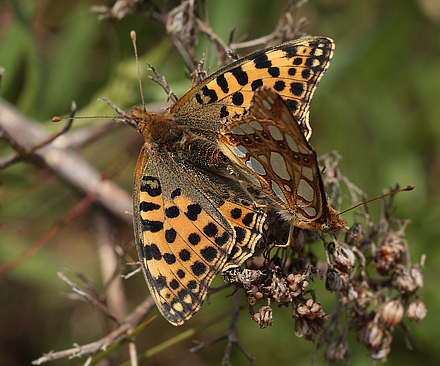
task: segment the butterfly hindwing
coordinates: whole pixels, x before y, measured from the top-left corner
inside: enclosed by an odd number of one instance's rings
[[[229,157],[237,171],[250,183],[264,194],[284,212],[288,214],[293,225],[308,229],[317,230],[322,220],[326,219],[331,211],[328,206],[315,152],[302,133],[297,123],[296,119],[280,96],[272,89],[263,87],[257,90],[249,108],[244,114],[232,117],[219,137],[220,146],[225,155]]]

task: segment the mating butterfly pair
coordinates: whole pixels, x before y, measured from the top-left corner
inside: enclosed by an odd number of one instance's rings
[[[213,277],[226,269],[239,266],[254,253],[255,246],[261,238],[266,214],[253,203],[253,198],[229,172],[231,168],[250,184],[261,191],[293,226],[315,230],[327,231],[341,228],[345,223],[327,202],[314,151],[307,142],[312,132],[308,122],[310,101],[317,84],[329,65],[334,47],[332,40],[320,36],[292,41],[256,52],[221,69],[190,90],[162,116],[136,107],[130,114],[145,139],[137,164],[133,194],[135,237],[147,284],[161,313],[171,324],[180,325],[193,315],[201,306]]]

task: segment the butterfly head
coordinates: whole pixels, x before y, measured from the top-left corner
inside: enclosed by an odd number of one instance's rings
[[[175,126],[169,113],[161,114],[153,112],[149,112],[142,108],[135,106],[129,117],[133,120],[137,127],[137,129],[144,137],[146,141],[153,141],[160,144],[168,143],[172,143],[180,139],[183,132]]]
[[[345,228],[346,222],[345,220],[340,217],[340,215],[337,210],[336,210],[329,205],[327,203],[327,214],[322,216],[323,221],[320,224],[319,230],[325,233],[332,231],[335,231],[340,230]]]

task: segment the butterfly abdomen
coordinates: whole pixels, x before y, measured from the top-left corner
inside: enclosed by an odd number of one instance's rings
[[[229,161],[225,155],[221,151],[218,146],[213,143],[209,140],[202,137],[191,135],[187,135],[185,140],[180,145],[178,151],[183,157],[199,167],[213,171],[217,171],[226,169],[229,163]]]

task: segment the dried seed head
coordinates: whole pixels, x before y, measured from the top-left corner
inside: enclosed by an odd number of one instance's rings
[[[358,298],[356,303],[359,309],[367,309],[371,302],[375,297],[373,293],[369,290],[369,284],[365,282],[360,283],[362,284],[357,285],[354,289],[354,290],[357,294]]]
[[[241,284],[246,290],[251,286],[253,282],[258,282],[258,281],[263,273],[259,270],[254,270],[246,269],[240,270],[237,268],[233,268],[233,269],[226,271],[225,274],[228,278],[228,283],[233,283],[235,282]]]
[[[404,313],[404,308],[402,304],[400,299],[390,300],[385,302],[381,307],[379,311],[380,316],[386,327],[393,327],[399,323],[400,323],[403,317]]]
[[[381,343],[383,338],[383,332],[380,328],[375,320],[369,322],[362,328],[358,334],[358,340],[365,345],[370,348],[374,348],[378,347]]]
[[[320,303],[316,301],[315,303],[313,299],[308,299],[305,301],[303,301],[299,303],[296,309],[296,312],[297,316],[307,318],[311,320],[316,319],[326,319],[327,317],[322,308]]]
[[[414,320],[419,323],[424,319],[427,313],[427,310],[425,304],[420,300],[416,300],[410,304],[407,311],[407,315],[409,319]]]
[[[271,326],[273,325],[273,321],[272,314],[273,311],[270,306],[262,306],[259,310],[259,312],[254,315],[250,318],[259,324],[261,329],[263,329],[267,327],[267,326]]]
[[[355,261],[355,256],[353,252],[347,244],[343,243],[336,243],[335,248],[333,254],[335,260],[337,264],[344,268],[351,269],[354,267]]]
[[[307,276],[299,274],[290,274],[287,278],[288,287],[291,292],[290,291],[290,296],[293,297],[297,297],[302,294],[307,286],[308,286],[309,282],[306,278]]]
[[[400,241],[386,241],[389,243],[382,246],[378,249],[374,259],[374,266],[380,275],[387,275],[390,271],[394,269],[397,264],[403,263],[406,257],[406,251],[405,246],[400,243]]]
[[[321,333],[324,320],[320,319],[311,320],[303,318],[297,318],[295,324],[295,334],[297,337],[304,338],[308,340],[313,340]]]
[[[418,289],[423,287],[423,276],[418,268],[413,267],[409,270],[400,270],[397,279],[397,286],[400,291],[409,294],[413,293]]]
[[[255,297],[253,296],[248,296],[247,299],[248,304],[252,306],[253,304],[254,306],[257,301]]]
[[[340,339],[334,341],[330,343],[326,351],[325,352],[325,357],[328,361],[333,362],[341,361],[345,359],[348,354],[348,345],[346,341],[344,339],[340,338]]]
[[[325,285],[327,290],[331,292],[340,292],[343,286],[343,284],[342,280],[339,276],[335,270],[328,270],[326,274],[326,280]]]
[[[271,283],[269,287],[270,294],[275,301],[285,304],[292,302],[292,296],[290,295],[290,291],[286,277],[282,274],[279,267],[274,269]]]
[[[371,350],[370,357],[374,360],[381,360],[382,362],[386,362],[387,360],[387,356],[389,353],[391,349],[392,335],[388,331],[384,330],[381,345]]]

